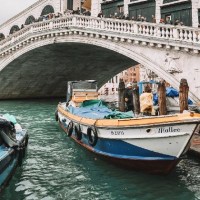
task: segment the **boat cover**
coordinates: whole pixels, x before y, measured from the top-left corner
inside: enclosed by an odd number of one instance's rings
[[[69,112],[75,115],[76,115],[87,118],[96,119],[118,119],[129,118],[133,118],[134,116],[133,112],[131,111],[126,112],[122,112],[114,110],[114,111],[109,108],[107,103],[101,100],[86,100],[78,107],[68,106],[68,108]]]
[[[8,121],[12,122],[14,124],[18,123],[17,122],[15,117],[14,116],[7,113],[8,114],[4,114],[3,117],[4,118]]]
[[[169,97],[173,97],[171,98],[178,97],[179,97],[179,92],[175,89],[172,87],[166,87],[166,96]],[[152,95],[154,96],[153,97],[154,105],[157,105],[158,103],[158,94],[156,93]],[[190,105],[194,103],[189,99],[188,98],[188,104]]]
[[[175,89],[172,87],[166,87],[166,96],[169,97],[178,97],[179,96],[179,92]]]

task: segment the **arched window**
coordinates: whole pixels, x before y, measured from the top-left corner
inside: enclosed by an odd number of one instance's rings
[[[2,33],[0,33],[0,41],[4,39],[5,39],[5,35]]]
[[[41,16],[46,15],[48,15],[50,13],[54,13],[54,8],[50,5],[48,5],[44,7],[42,11]]]
[[[25,22],[25,25],[28,25],[36,21],[35,20],[35,19],[32,15],[28,17]]]
[[[13,33],[20,30],[20,28],[16,25],[12,26],[12,28],[10,30],[10,34],[14,34]]]

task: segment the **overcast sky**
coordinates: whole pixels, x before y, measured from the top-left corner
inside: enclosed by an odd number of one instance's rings
[[[1,24],[6,21],[12,17],[25,9],[37,1],[39,0],[0,0],[0,24]]]

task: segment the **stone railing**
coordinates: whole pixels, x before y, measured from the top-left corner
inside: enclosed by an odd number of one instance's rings
[[[158,41],[162,44],[171,43],[175,42],[179,45],[184,45],[186,49],[187,47],[196,49],[197,51],[200,50],[200,29],[182,26],[176,26],[144,22],[140,22],[124,20],[113,19],[107,18],[100,18],[92,17],[77,15],[70,15],[65,17],[45,21],[36,23],[29,25],[17,32],[16,32],[0,42],[0,54],[12,47],[12,45],[18,43],[25,38],[33,36],[37,33],[47,33],[50,31],[57,31],[65,29],[70,29],[85,30],[92,31],[97,34],[108,34],[114,37],[118,36],[121,37],[125,37],[126,39],[137,38],[143,38],[143,40],[147,40],[149,42],[154,41]]]

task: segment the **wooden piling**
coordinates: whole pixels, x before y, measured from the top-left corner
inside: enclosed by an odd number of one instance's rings
[[[120,79],[119,85],[118,88],[118,92],[119,106],[119,110],[123,112],[125,111],[125,101],[124,97],[125,93],[125,84],[123,80],[124,79]]]
[[[166,98],[166,90],[165,81],[163,80],[161,81],[160,81],[158,85],[158,90],[157,88],[158,92],[158,97],[159,113],[161,115],[166,115],[167,113]]]
[[[183,113],[184,110],[188,110],[188,97],[189,87],[186,79],[181,79],[179,89],[179,99],[180,109],[180,113]]]
[[[140,112],[140,107],[139,92],[139,88],[137,84],[138,83],[134,84],[133,85],[133,98],[134,112],[137,114],[141,113]]]

